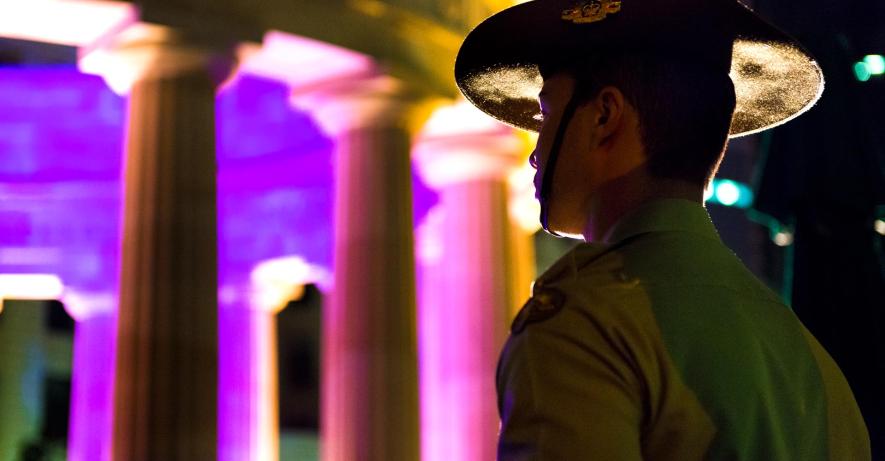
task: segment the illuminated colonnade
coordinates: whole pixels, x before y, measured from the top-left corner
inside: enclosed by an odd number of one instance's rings
[[[0,298],[60,299],[76,321],[67,460],[101,461],[110,459],[117,273],[119,256],[120,154],[124,101],[113,95],[99,79],[63,69],[41,70],[5,69],[1,74],[0,106],[9,110],[0,118],[0,129],[12,126],[28,135],[0,170]],[[285,85],[247,77],[219,97],[219,126],[226,142],[219,146],[219,241],[219,329],[230,337],[219,336],[219,374],[220,397],[218,451],[220,459],[265,459],[264,452],[273,454],[277,425],[251,423],[276,410],[276,397],[266,391],[275,385],[273,356],[260,353],[273,343],[261,332],[273,330],[271,307],[267,307],[267,294],[280,292],[279,283],[268,290],[266,270],[253,271],[257,263],[289,254],[303,255],[314,265],[327,266],[329,246],[325,239],[331,228],[325,208],[331,205],[329,152],[331,146],[302,115],[288,110]],[[292,289],[303,283],[323,282],[327,277],[313,270],[301,279],[302,271],[280,266],[276,260],[270,275],[283,273]],[[6,412],[0,423],[22,428],[12,413]],[[262,455],[236,456],[248,442]],[[258,357],[253,371],[242,356]],[[11,386],[3,386],[14,401],[20,401]],[[259,304],[250,304],[250,295],[263,294]],[[22,432],[6,430],[2,435],[14,438]],[[249,282],[252,271],[258,273],[257,284]],[[262,144],[253,146],[256,133],[261,135]],[[254,156],[266,150],[273,154]],[[253,348],[247,338],[256,340]]]
[[[130,93],[126,164],[126,199],[115,413],[114,449],[120,459],[203,457],[218,450],[220,459],[274,460],[277,455],[272,337],[274,308],[241,295],[255,286],[238,287],[239,295],[216,301],[218,268],[215,241],[214,92],[232,67],[233,48],[211,37],[192,37],[164,27],[135,24],[96,47],[84,47],[80,68],[103,76],[119,92]],[[269,32],[262,47],[243,55],[240,71],[278,79],[293,87],[292,104],[309,112],[336,141],[335,269],[332,296],[324,310],[322,381],[323,459],[418,459],[420,450],[418,370],[410,156],[414,136],[429,113],[429,98],[397,80],[380,74],[371,58],[302,38],[295,54],[287,35]],[[423,176],[442,193],[442,256],[438,265],[428,265],[425,285],[448,296],[422,302],[422,319],[446,315],[434,328],[420,330],[427,339],[421,352],[424,455],[430,459],[486,459],[497,427],[492,381],[486,382],[507,328],[508,313],[528,289],[529,252],[525,236],[514,228],[507,214],[507,175],[525,150],[512,134],[468,117],[483,127],[480,133],[425,131],[419,146]],[[112,361],[96,364],[94,351],[112,338],[114,302],[70,302],[77,325],[69,459],[107,459],[110,443],[89,425],[111,411],[85,403],[109,387]],[[469,332],[482,340],[479,347],[449,347]],[[239,356],[249,362],[244,373],[225,373]],[[216,401],[216,381],[221,394],[234,395],[232,407]],[[225,339],[216,351],[216,316]],[[438,380],[428,384],[426,370],[436,370]],[[428,347],[443,352],[435,359],[425,353]],[[454,366],[447,370],[434,360],[443,358]],[[441,443],[428,452],[428,436]],[[234,337],[236,322],[248,325]],[[285,54],[290,65],[279,66]]]
[[[527,296],[533,272],[532,231],[523,230],[510,215],[513,193],[512,180],[528,149],[524,138],[465,104],[439,108],[426,126],[422,123],[438,103],[395,79],[378,74],[374,63],[364,55],[271,32],[260,50],[254,50],[240,70],[285,81],[293,88],[292,102],[298,109],[310,112],[336,143],[334,287],[323,317],[321,433],[323,460],[372,459],[418,459],[418,450],[424,459],[487,459],[493,457],[498,423],[492,372],[511,317]],[[419,358],[414,286],[410,178],[410,159],[417,160],[424,179],[442,195],[440,233],[444,257],[422,267],[424,292],[421,307],[421,349]],[[421,363],[420,393],[416,365]]]
[[[511,179],[525,160],[528,144],[511,129],[491,119],[465,102],[438,110],[422,132],[414,151],[422,177],[440,193],[440,202],[419,233],[419,254],[421,298],[419,316],[421,337],[422,451],[424,461],[467,460],[495,459],[498,427],[494,370],[515,309],[527,298],[532,276],[533,259],[531,233],[521,228],[510,214]]]

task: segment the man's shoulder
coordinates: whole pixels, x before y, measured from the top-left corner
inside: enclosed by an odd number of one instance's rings
[[[659,304],[707,304],[711,301],[736,298],[784,306],[782,300],[761,281],[720,241],[679,232],[664,232],[638,235],[615,244],[584,243],[568,252],[537,280],[533,289],[533,296],[526,304],[526,310],[535,312],[535,318],[523,313],[523,319],[549,319],[562,308],[604,322],[650,322],[652,313],[660,308]],[[554,300],[557,308],[543,309]],[[537,315],[540,309],[546,315]]]
[[[545,322],[559,315],[561,311],[569,312],[563,316],[572,320],[549,322],[551,328],[580,328],[584,321],[606,324],[625,322],[630,314],[639,304],[635,298],[640,283],[635,277],[631,277],[625,269],[625,262],[618,245],[591,243],[585,243],[577,246],[551,266],[534,284],[531,297],[525,304],[512,324],[511,333],[518,334],[531,324]]]

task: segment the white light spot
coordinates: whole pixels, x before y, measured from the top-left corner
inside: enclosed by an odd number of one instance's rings
[[[781,247],[786,247],[792,244],[794,240],[793,234],[791,233],[782,231],[774,235],[773,240],[775,244]]]
[[[740,199],[740,190],[737,185],[730,181],[720,181],[716,187],[715,194],[717,201],[724,206],[734,206]]]

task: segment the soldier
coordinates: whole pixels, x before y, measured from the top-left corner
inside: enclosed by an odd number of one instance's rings
[[[781,300],[752,275],[720,239],[703,205],[703,191],[716,172],[729,138],[766,130],[794,118],[815,104],[823,89],[823,75],[813,58],[794,40],[734,0],[535,0],[515,6],[487,19],[468,35],[459,53],[455,71],[459,88],[474,105],[503,122],[540,133],[532,160],[543,228],[556,235],[581,235],[586,241],[564,256],[536,281],[532,296],[515,319],[497,370],[498,405],[502,421],[498,460],[849,460],[871,459],[868,433],[850,388],[836,364]]]

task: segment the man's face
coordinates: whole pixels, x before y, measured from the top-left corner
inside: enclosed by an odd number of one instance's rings
[[[577,109],[568,127],[561,144],[555,169],[549,202],[549,228],[563,234],[581,234],[586,218],[584,204],[594,185],[594,177],[591,160],[593,153],[594,142],[592,130],[583,129],[593,115],[594,109],[591,104],[584,104]],[[534,182],[537,198],[540,198],[542,182],[551,153],[551,148],[562,120],[563,112],[571,99],[576,87],[576,79],[567,73],[557,73],[545,79],[543,88],[539,96],[543,120],[535,150],[530,160],[536,171]]]

